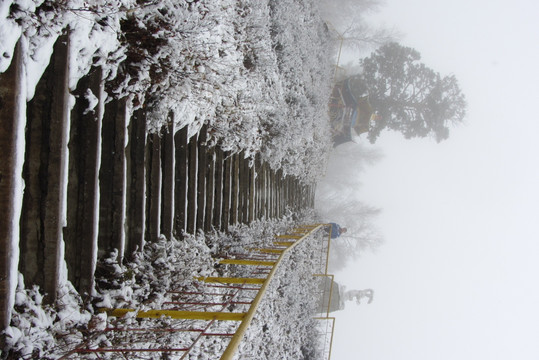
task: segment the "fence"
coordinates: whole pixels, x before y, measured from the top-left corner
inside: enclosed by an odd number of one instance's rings
[[[335,301],[334,275],[328,273],[329,257],[331,245],[332,224],[327,224],[327,234],[326,241],[321,244],[318,253],[318,273],[313,274],[315,281],[319,281],[319,292],[315,295],[320,299],[317,308],[313,311],[319,315],[314,318],[319,321],[319,335],[322,341],[320,350],[324,359],[330,359],[332,350],[334,332],[335,328],[335,317],[329,317],[332,310],[332,305]]]

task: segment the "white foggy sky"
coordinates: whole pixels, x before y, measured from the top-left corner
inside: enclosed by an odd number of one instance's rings
[[[457,77],[469,103],[465,124],[452,129],[449,140],[438,144],[431,140],[403,140],[399,134],[387,133],[376,144],[386,155],[382,161],[367,170],[360,193],[366,203],[383,208],[378,224],[387,242],[374,254],[365,254],[357,263],[336,275],[336,279],[349,288],[375,288],[373,304],[358,306],[350,302],[345,311],[338,314],[332,359],[392,360],[473,359],[539,359],[539,183],[539,117],[536,110],[539,105],[539,3],[531,0],[500,1],[472,0],[437,1],[427,0],[389,0],[376,18],[403,33],[401,44],[418,49],[427,65],[444,74],[454,73]]]

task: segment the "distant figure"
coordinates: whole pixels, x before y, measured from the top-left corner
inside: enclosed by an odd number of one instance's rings
[[[342,234],[347,232],[347,228],[341,226],[335,223],[329,223],[331,226],[331,237],[332,239],[340,237]]]

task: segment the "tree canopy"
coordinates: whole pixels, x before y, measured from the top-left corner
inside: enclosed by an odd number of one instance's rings
[[[443,77],[420,61],[421,57],[418,51],[393,42],[381,46],[368,57],[360,61],[364,71],[360,76],[368,90],[370,102],[373,107],[378,113],[378,119],[371,126],[368,136],[371,142],[375,142],[381,131],[385,128],[401,132],[407,138],[433,136],[439,142],[448,138],[449,134],[449,125],[462,122],[466,112],[466,101],[455,76],[451,75]]]

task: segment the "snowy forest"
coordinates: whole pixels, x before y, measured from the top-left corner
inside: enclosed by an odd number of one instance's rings
[[[391,31],[374,27],[367,20],[368,15],[380,6],[379,0],[219,0],[97,0],[1,0],[0,6],[0,74],[6,73],[15,60],[19,46],[24,60],[24,82],[19,94],[22,104],[33,100],[39,82],[50,63],[55,43],[63,36],[69,37],[69,98],[67,102],[71,110],[82,96],[88,105],[83,114],[101,112],[100,95],[88,89],[83,95],[74,95],[79,81],[97,67],[101,68],[105,102],[127,98],[130,115],[141,109],[145,110],[148,133],[162,136],[172,120],[175,129],[188,129],[188,138],[207,128],[207,146],[217,147],[231,154],[241,154],[252,165],[261,161],[283,176],[290,176],[316,190],[315,208],[298,211],[288,208],[280,219],[265,218],[246,224],[234,224],[226,230],[176,234],[176,238],[168,239],[163,235],[119,264],[117,250],[95,259],[95,282],[92,294],[81,295],[69,281],[65,262],[59,262],[60,277],[56,303],[48,303],[46,294],[19,272],[5,295],[12,308],[9,324],[2,335],[3,359],[57,359],[89,337],[98,344],[112,345],[112,340],[98,337],[96,331],[106,329],[107,314],[95,312],[99,308],[128,308],[143,304],[143,309],[160,308],[167,299],[165,295],[171,285],[180,286],[195,277],[214,276],[238,272],[234,267],[217,268],[211,260],[245,247],[262,246],[297,224],[337,222],[349,228],[348,233],[332,243],[330,264],[333,271],[358,258],[363,251],[374,250],[384,242],[373,222],[380,210],[351,195],[360,184],[361,172],[383,156],[353,141],[333,148],[328,105],[335,81],[371,66],[371,75],[362,75],[365,82],[380,90],[380,77],[386,76],[375,69],[375,54],[359,62],[361,70],[349,69],[347,75],[335,67],[343,46],[363,54],[388,46],[397,36]],[[323,359],[312,311],[318,304],[311,294],[316,291],[312,281],[314,252],[309,246],[303,246],[290,256],[239,349],[239,358],[274,359]],[[383,129],[402,132],[405,137],[435,136],[438,141],[448,137],[448,124],[462,121],[466,103],[454,78],[445,78],[428,71],[430,89],[426,97],[433,106],[402,111],[395,103],[382,113],[386,120],[377,124],[368,136],[373,142]],[[225,346],[217,340],[189,355],[189,359],[212,359]],[[17,258],[13,256],[5,266],[17,273]],[[406,66],[417,63],[421,58],[412,51]],[[144,323],[129,317],[127,325],[143,327]],[[22,157],[26,148],[22,145],[14,150],[16,157]],[[14,255],[22,252],[15,238],[12,244]],[[402,89],[403,97],[412,88],[421,88],[421,83]],[[24,181],[18,180],[15,189],[24,191]],[[433,113],[440,121],[430,123]],[[115,358],[113,354],[102,354],[103,358]],[[172,341],[169,336],[160,341]]]

